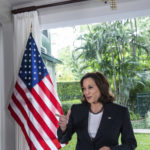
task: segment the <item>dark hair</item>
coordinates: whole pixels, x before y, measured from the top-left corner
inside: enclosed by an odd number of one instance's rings
[[[83,76],[80,82],[81,89],[83,87],[83,83],[84,79],[88,78],[92,78],[95,82],[101,93],[101,96],[98,101],[104,104],[105,103],[113,102],[114,100],[114,96],[110,91],[110,86],[106,78],[102,73],[98,72],[91,72],[93,73],[88,73]],[[87,101],[84,95],[82,97],[82,103],[87,102]]]

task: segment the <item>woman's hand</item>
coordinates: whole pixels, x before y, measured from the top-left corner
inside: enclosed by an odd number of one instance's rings
[[[59,125],[62,131],[65,132],[65,131],[67,127],[68,122],[71,111],[70,108],[67,113],[67,115],[59,115],[57,114],[55,115],[59,117]]]
[[[110,147],[104,146],[99,149],[100,150],[110,150]]]

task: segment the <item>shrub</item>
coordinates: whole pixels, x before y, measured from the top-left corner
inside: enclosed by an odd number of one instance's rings
[[[135,120],[139,120],[141,118],[140,115],[141,114],[135,113],[132,111],[128,112],[130,113],[130,118],[132,121]]]
[[[66,101],[62,102],[62,108],[65,115],[66,115],[68,111],[74,103],[75,104],[81,103],[80,99],[76,99],[74,100]]]
[[[62,106],[63,111],[65,115],[66,115],[69,109],[71,108],[72,104],[73,103],[63,103]]]
[[[81,96],[82,91],[81,93],[80,83],[78,82],[58,82],[57,85],[57,89],[58,95],[61,101],[66,101],[75,99],[79,98],[80,100]]]

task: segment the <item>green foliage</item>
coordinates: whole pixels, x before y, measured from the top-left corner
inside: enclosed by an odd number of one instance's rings
[[[139,119],[141,120],[136,120],[132,121],[132,125],[134,129],[150,129],[150,124],[148,123],[146,119]]]
[[[138,81],[136,85],[131,89],[130,90],[129,98],[129,102],[135,104],[137,99],[136,98],[136,94],[139,93],[146,93],[150,91],[150,79],[149,81],[150,75],[146,75],[146,72],[142,77],[141,75],[141,80],[144,80],[141,82],[142,81]],[[148,81],[147,79],[148,77]]]
[[[66,115],[69,109],[71,108],[72,104],[73,103],[63,103],[62,105],[63,113]]]
[[[150,92],[148,93],[137,93],[136,98],[137,96],[137,108],[138,112],[141,116],[145,118],[146,114],[150,109]]]
[[[78,99],[74,100],[66,101],[62,102],[62,107],[64,114],[67,114],[68,110],[70,109],[73,104],[81,103],[82,102]]]
[[[150,144],[149,140],[150,138],[150,134],[135,134],[135,137],[137,141],[137,146],[136,150],[149,150],[150,148]],[[77,140],[77,136],[78,135],[74,134],[71,141],[70,141],[68,145],[67,145],[63,148],[60,150],[74,150],[76,145]],[[120,141],[119,143],[121,143]]]
[[[146,17],[144,18],[132,19],[128,19],[120,21],[115,21],[113,22],[96,24],[87,26],[87,32],[82,33],[77,39],[82,44],[74,49],[72,58],[73,62],[73,70],[77,76],[82,76],[84,73],[94,71],[100,71],[104,73],[109,80],[112,85],[111,86],[116,97],[117,102],[127,106],[130,93],[130,90],[134,88],[139,82],[144,85],[148,82],[147,78],[142,78],[150,73],[150,65],[149,67],[150,59],[150,30],[148,26],[150,25],[150,17]]]
[[[62,101],[62,104],[68,103],[71,104],[69,103],[73,104],[76,104],[81,103],[81,99],[73,99],[75,100]]]
[[[76,79],[76,78],[72,72],[72,64],[71,66],[72,62],[71,64],[72,60],[72,56],[71,51],[69,46],[68,46],[65,48],[61,49],[61,51],[59,53],[58,59],[62,61],[63,63],[64,64],[60,64],[56,66],[56,73],[57,71],[56,78],[59,83],[60,82],[75,81]]]
[[[77,135],[75,133],[72,138],[67,145],[63,148],[60,150],[75,150],[77,139]]]
[[[150,144],[149,140],[150,138],[150,134],[135,134],[135,135],[137,142],[137,146],[136,150],[149,150],[150,148]]]
[[[135,113],[132,111],[130,111],[130,118],[132,121],[135,120],[139,120],[141,118],[140,115],[141,114]]]
[[[150,127],[150,111],[148,111],[146,115],[146,121],[149,127]]]
[[[58,95],[61,101],[66,101],[78,98],[81,98],[81,92],[82,94],[80,84],[79,82],[58,82],[57,85],[57,89]]]

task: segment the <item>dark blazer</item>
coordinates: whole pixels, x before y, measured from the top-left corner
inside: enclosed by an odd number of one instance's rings
[[[113,103],[109,103],[104,105],[104,109],[102,119],[95,138],[91,139],[88,133],[88,117],[90,108],[89,104],[76,104],[72,106],[71,110],[71,114],[69,118],[69,120],[66,131],[63,134],[60,128],[59,128],[57,132],[59,142],[64,143],[68,142],[71,138],[73,133],[76,132],[77,134],[77,141],[76,150],[99,150],[102,146],[107,146],[111,148],[111,150],[135,150],[135,149],[137,145],[136,140],[134,136],[133,130],[132,128],[128,110],[127,108]],[[122,144],[118,146],[118,139],[121,132],[121,140]]]

